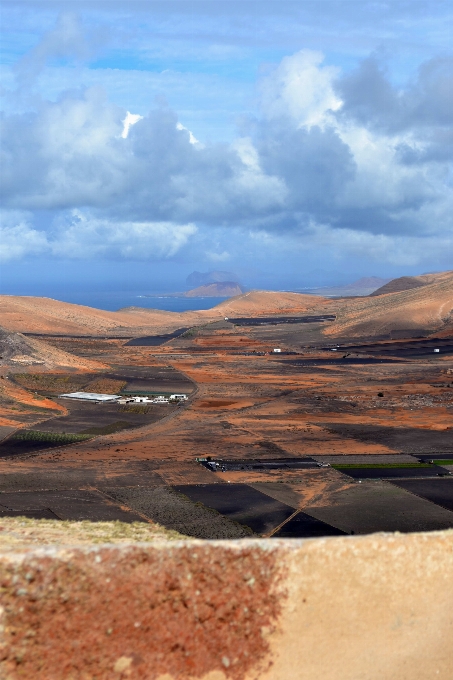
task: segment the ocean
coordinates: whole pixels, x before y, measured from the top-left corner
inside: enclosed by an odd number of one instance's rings
[[[145,295],[139,292],[126,292],[122,291],[106,292],[68,292],[62,291],[57,295],[50,296],[61,301],[88,306],[108,311],[116,311],[121,308],[134,306],[150,309],[156,309],[177,312],[182,312],[192,310],[199,310],[210,309],[228,298],[220,297],[197,297],[193,298],[177,297],[165,297],[161,295]]]

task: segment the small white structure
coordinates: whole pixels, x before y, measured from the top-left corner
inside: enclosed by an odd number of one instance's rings
[[[169,403],[169,398],[162,396],[153,397],[145,396],[131,396],[129,397],[125,397],[118,399],[118,404],[136,404],[134,403],[141,404],[162,404]]]
[[[79,392],[70,393],[64,394],[59,395],[60,398],[65,398],[91,401],[102,402],[116,401],[119,399],[118,395],[95,393]]]
[[[435,350],[434,348],[434,353],[439,353],[440,351],[440,349],[436,348]]]
[[[275,348],[271,351],[274,353],[281,353],[282,350],[279,348]]]
[[[186,394],[173,394],[171,395],[170,396],[170,400],[184,401],[188,400],[188,398]]]

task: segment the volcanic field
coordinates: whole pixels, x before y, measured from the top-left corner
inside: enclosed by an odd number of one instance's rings
[[[42,519],[139,522],[199,538],[238,538],[246,536],[296,537],[396,531],[405,532],[453,528],[453,272],[427,276],[405,290],[400,282],[368,297],[330,299],[293,293],[250,292],[231,299],[210,310],[180,314],[135,308],[107,312],[42,298],[0,296],[1,329],[0,410],[0,516]],[[74,402],[58,396],[72,391],[128,395],[188,394],[187,402],[171,404]]]

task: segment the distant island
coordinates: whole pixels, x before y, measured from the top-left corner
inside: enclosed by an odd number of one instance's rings
[[[238,283],[229,281],[213,283],[202,285],[184,293],[184,297],[232,297],[244,293],[245,291]]]
[[[217,283],[239,283],[239,279],[237,275],[231,272],[217,270],[203,273],[196,271],[192,272],[186,279],[186,284],[190,289]]]
[[[243,294],[245,291],[239,284],[233,281],[227,281],[223,282],[213,283],[199,286],[188,291],[175,293],[161,294],[158,297],[185,298],[206,297],[231,297]],[[156,297],[155,295],[144,295],[141,297]]]

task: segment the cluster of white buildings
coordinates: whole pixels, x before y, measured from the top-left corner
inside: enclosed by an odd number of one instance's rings
[[[185,394],[173,394],[168,397],[162,396],[151,397],[147,396],[130,396],[106,394],[82,392],[75,392],[73,393],[62,394],[58,397],[63,398],[87,401],[92,401],[98,403],[114,402],[122,405],[127,404],[139,403],[150,404],[163,404],[183,402],[188,400],[188,396]]]
[[[169,397],[162,396],[150,397],[146,396],[142,396],[120,397],[116,403],[123,404],[137,403],[152,404],[163,404],[186,401],[188,398],[186,394],[174,394]]]

